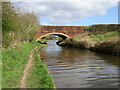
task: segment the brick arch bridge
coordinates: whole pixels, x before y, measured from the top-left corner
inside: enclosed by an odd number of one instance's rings
[[[41,26],[40,29],[40,31],[36,33],[35,38],[36,42],[37,41],[42,38],[46,36],[47,35],[56,35],[63,38],[64,39],[72,37],[77,35],[85,31],[86,29],[85,28],[87,27],[83,26]]]

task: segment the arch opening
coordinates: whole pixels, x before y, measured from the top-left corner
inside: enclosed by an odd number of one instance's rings
[[[55,35],[61,37],[63,40],[67,38],[71,38],[67,35],[62,33],[48,33],[46,34],[45,34],[39,37],[36,41],[37,41],[45,37],[46,36],[51,35]]]

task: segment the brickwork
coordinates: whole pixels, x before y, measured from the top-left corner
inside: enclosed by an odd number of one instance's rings
[[[70,37],[72,37],[83,32],[84,32],[86,27],[84,26],[41,26],[40,31],[36,33],[35,37],[35,41],[36,40],[40,37],[46,34],[51,33],[62,33],[68,35]]]

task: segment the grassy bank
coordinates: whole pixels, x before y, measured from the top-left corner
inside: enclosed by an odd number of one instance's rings
[[[40,31],[40,23],[39,23],[37,15],[33,12],[19,12],[22,10],[18,9],[20,8],[14,7],[14,3],[12,1],[10,2],[3,2],[2,5],[2,34],[2,42],[3,50],[2,48],[3,53],[2,58],[2,71],[3,69],[2,77],[3,79],[0,78],[0,81],[2,81],[2,87],[5,88],[19,88],[20,86],[20,81],[23,75],[23,72],[27,64],[30,57],[29,55],[31,50],[36,47],[40,45],[42,45],[41,44],[35,41],[31,41],[33,40],[36,33],[36,32]],[[43,75],[48,74],[47,71],[44,74],[45,70],[41,68],[33,71],[34,71],[36,75],[43,74]],[[38,84],[42,85],[43,88],[49,87],[51,85],[45,86],[45,85],[49,84],[53,81],[48,81],[45,79],[45,80],[47,84],[43,85],[43,82],[45,81],[41,81],[41,83],[36,83],[35,87]],[[39,65],[43,64],[41,63],[38,62],[40,61],[33,60],[37,62],[36,64]],[[38,70],[44,70],[44,72],[40,73],[36,73],[40,71]],[[38,80],[43,80],[39,77],[37,77]],[[41,42],[45,43],[45,41],[43,39]],[[43,66],[43,68],[47,68],[44,65]],[[39,60],[39,59],[35,57],[35,59]],[[48,75],[47,77],[50,78],[50,76]],[[34,79],[34,82],[32,81],[34,83],[36,82]],[[1,71],[0,74],[1,76]],[[46,78],[44,77],[41,78]],[[1,65],[1,61],[0,64]],[[26,43],[27,42],[29,43]],[[1,67],[0,68],[1,70]],[[48,79],[49,80],[51,79]]]
[[[23,72],[27,63],[28,63],[30,51],[37,46],[41,45],[38,42],[34,41],[33,41],[29,43],[19,43],[18,46],[20,48],[14,48],[10,47],[3,49],[2,64],[3,62],[2,69],[3,69],[2,76],[2,88],[19,88],[20,84],[20,81],[23,74]],[[49,80],[51,79],[48,79],[48,82],[47,79],[48,78],[50,78],[49,74],[48,76],[47,73],[48,75],[47,71],[44,70],[48,70],[46,68],[40,60],[40,58],[38,57],[36,52],[35,51],[34,58],[34,59],[37,69],[33,69],[32,71],[37,73],[33,73],[34,76],[44,75],[46,77],[39,77],[35,78],[35,79],[40,81],[42,83],[37,83],[37,81],[33,80],[35,81],[29,81],[35,83],[35,86],[33,87],[36,87],[36,85],[43,85],[43,84],[41,84],[45,82],[40,80],[45,80],[46,85],[49,83],[49,85],[52,81]],[[43,89],[44,88],[49,86],[46,86],[44,84]],[[39,66],[39,70],[38,68]],[[48,83],[46,83],[47,81]],[[46,74],[46,76],[45,75]]]
[[[98,52],[99,53],[110,54],[115,55],[119,55],[120,51],[120,46],[119,48],[120,44],[118,38],[120,35],[119,30],[120,32],[119,27],[119,25],[91,25],[93,26],[89,26],[88,30],[83,33],[81,33],[78,35],[72,38],[66,40],[58,44],[61,46],[73,47],[83,49],[88,49],[92,51]]]
[[[90,50],[93,51],[100,53],[104,53],[114,55],[119,55],[120,53],[120,41],[103,41],[105,42],[97,43],[93,46],[95,47],[91,47]]]
[[[2,87],[2,50],[0,46],[0,90]]]
[[[110,31],[112,32],[108,32],[104,34],[100,34],[94,35],[95,34],[90,35],[91,40],[95,42],[99,42],[108,41],[118,41],[118,37],[120,36],[120,32],[119,34],[118,31]]]
[[[90,37],[91,40],[95,43],[93,47],[90,48],[91,51],[95,51],[95,52],[108,54],[115,55],[119,55],[120,53],[120,49],[119,45],[120,47],[120,42],[118,38],[119,38],[120,34],[120,33],[117,32],[119,31],[110,31],[112,32],[108,32],[103,34],[99,34],[95,35],[93,33]]]
[[[19,88],[20,82],[20,80],[22,76],[24,70],[29,58],[29,54],[31,50],[32,49],[37,46],[40,45],[40,44],[35,41],[33,41],[29,43],[19,43],[19,48],[16,49],[16,48],[9,47],[3,50],[2,63],[3,63],[2,68],[3,72],[2,73],[2,87],[5,88]]]
[[[86,41],[80,41],[82,40],[79,41],[75,39],[71,38],[66,40],[65,40],[57,44],[60,46],[69,47],[70,47],[84,49],[89,49],[92,45]]]
[[[89,31],[89,34],[95,34],[93,35],[103,34],[114,31],[120,31],[120,27],[119,29],[120,25],[118,24],[94,24],[96,25],[92,25],[87,27],[87,31]]]
[[[34,54],[34,64],[30,72],[30,75],[27,81],[29,89],[30,88],[54,88],[54,84],[52,79],[47,70],[47,68],[45,64],[41,61],[39,55],[38,57],[38,53],[35,49]]]

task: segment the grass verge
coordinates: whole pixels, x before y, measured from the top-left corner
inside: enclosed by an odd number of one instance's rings
[[[30,69],[30,74],[28,78],[27,83],[29,85],[26,85],[30,88],[54,88],[54,85],[51,75],[48,73],[46,65],[43,63],[38,55],[38,53],[35,49],[34,52],[34,64],[31,70]]]
[[[109,32],[105,34],[101,34],[95,35],[93,34],[90,36],[92,41],[98,42],[107,41],[117,41],[118,40],[118,36],[120,36],[120,33],[119,35],[118,31],[111,31],[113,32]]]
[[[17,49],[12,47],[6,48],[2,51],[2,71],[3,69],[2,76],[2,88],[19,88],[20,84],[20,81],[24,70],[27,63],[29,59],[29,55],[31,50],[32,49],[37,46],[41,44],[37,43],[39,42],[33,41],[29,43],[19,43],[20,48]]]
[[[2,48],[0,46],[0,90],[2,87]]]
[[[119,45],[120,47],[120,42],[118,38],[119,38],[120,34],[118,30],[114,31],[111,31],[110,33],[110,31],[106,33],[96,34],[88,32],[82,33],[78,35],[72,39],[69,39],[64,41],[58,44],[61,46],[73,47],[83,49],[88,49],[92,51],[94,51],[100,53],[115,55],[119,56],[120,52],[120,48]]]

